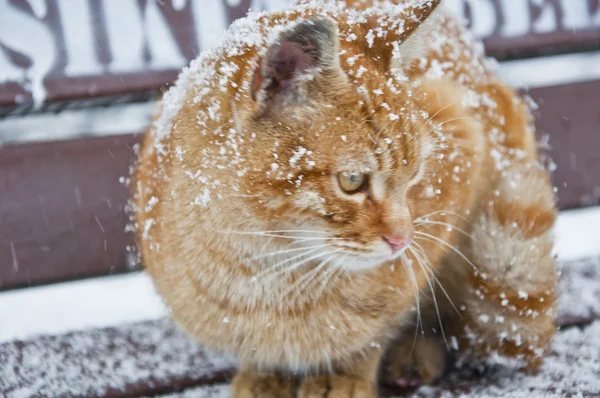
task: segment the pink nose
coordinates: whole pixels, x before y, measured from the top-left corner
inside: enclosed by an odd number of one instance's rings
[[[392,251],[394,254],[398,252],[407,246],[412,242],[412,237],[402,236],[384,236],[383,238],[390,247]]]

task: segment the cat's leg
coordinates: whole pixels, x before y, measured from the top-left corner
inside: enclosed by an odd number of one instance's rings
[[[429,335],[428,336],[418,335],[414,338],[414,333],[403,333],[403,338],[394,341],[389,348],[382,366],[381,373],[381,380],[384,385],[394,388],[414,388],[421,384],[432,384],[438,380],[445,372],[447,361],[447,351],[441,338],[437,336]]]
[[[240,370],[233,380],[231,386],[231,392],[230,396],[233,398],[293,398],[295,389],[297,382],[294,378],[274,373],[266,373],[260,372],[253,367],[249,366],[242,366]]]
[[[377,348],[371,348],[363,353],[338,364],[334,368],[334,373],[328,374],[323,374],[307,377],[301,384],[299,388],[297,398],[377,398],[377,374],[381,357],[381,350]]]
[[[557,279],[552,252],[553,242],[552,229],[556,216],[555,201],[548,175],[536,165],[519,165],[503,172],[496,187],[474,221],[470,251],[470,255],[476,268],[469,273],[465,285],[464,309],[459,330],[460,350],[467,355],[486,358],[495,354],[520,360],[529,369],[537,368],[555,330],[555,299]]]

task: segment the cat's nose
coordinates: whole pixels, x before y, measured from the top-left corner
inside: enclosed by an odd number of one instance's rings
[[[398,252],[406,247],[411,244],[412,240],[412,235],[393,235],[391,236],[383,236],[384,241],[386,241],[394,254]]]

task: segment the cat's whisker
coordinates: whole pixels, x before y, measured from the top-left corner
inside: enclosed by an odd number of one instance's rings
[[[444,121],[437,124],[432,124],[433,128],[426,133],[428,134],[436,129],[448,123],[459,120],[468,119],[473,121],[477,120],[473,118],[468,116],[459,116],[461,117],[457,117],[445,120]],[[452,139],[452,137],[448,137],[446,136],[443,138],[448,139]]]
[[[446,210],[439,210],[437,211],[436,211],[420,217],[414,220],[415,223],[418,222],[425,220],[431,217],[436,215],[440,215],[444,216],[447,214],[455,216],[460,218],[464,221],[471,225],[473,225],[472,224],[469,219],[462,215],[458,213],[452,211]]]
[[[262,232],[250,232],[232,231],[228,231],[224,230],[226,231],[216,231],[216,232],[225,234],[246,235],[253,236],[272,237],[294,239],[298,238],[297,236],[293,236],[277,234],[273,234]]]
[[[315,248],[321,248],[331,246],[328,244],[324,244],[320,245],[316,245],[289,249],[280,250],[272,252],[266,253],[253,257],[247,258],[241,261],[252,261],[262,259],[273,256],[301,251],[309,250]]]
[[[425,233],[421,231],[414,231],[415,235],[420,235],[418,236],[424,237],[450,249],[460,256],[462,258],[476,270],[478,270],[478,268],[458,249],[444,240],[434,236],[430,234]],[[415,239],[419,239],[419,237],[415,237]]]
[[[415,251],[411,247],[407,247],[411,252],[417,261],[417,263],[423,272],[431,292],[434,305],[440,328],[441,333],[445,344],[448,350],[450,349],[445,333],[444,329],[441,315],[437,301],[437,298],[435,293],[435,289],[429,277],[429,272],[424,268],[423,261],[421,257],[416,255]]]
[[[335,237],[331,238],[311,237],[306,237],[308,238],[297,238],[297,242],[309,241],[314,240],[318,240],[329,241],[333,240],[338,241],[348,241],[351,239],[345,238],[339,238]]]
[[[304,259],[289,266],[286,269],[279,272],[273,277],[266,281],[264,282],[268,282],[280,275],[287,272],[293,271],[299,268],[303,265],[324,256],[329,255],[337,251],[330,252],[332,251],[326,251],[328,252],[318,253],[317,254]]]
[[[349,240],[345,238],[327,237],[308,237],[289,235],[285,235],[277,233],[272,233],[261,231],[229,231],[225,230],[223,231],[217,231],[215,232],[226,234],[244,235],[251,236],[271,237],[288,239],[295,240],[298,242],[308,241],[315,240]],[[299,232],[298,230],[293,232]]]
[[[426,124],[432,122],[433,119],[442,112],[450,107],[460,103],[462,101],[456,101],[445,106],[432,115],[426,122]]]
[[[319,274],[319,272],[333,259],[329,256],[320,263],[313,269],[303,275],[296,281],[282,294],[286,297],[291,293],[297,290],[297,292],[289,299],[290,303],[295,302],[299,295],[301,295],[303,291],[306,291]]]
[[[327,277],[329,273],[330,272],[326,269],[322,272],[320,272],[320,274],[316,277],[308,284],[306,286],[302,286],[300,290],[308,291],[310,292],[312,288],[318,285],[319,281],[321,281],[326,277]],[[330,261],[322,268],[328,268],[327,267],[325,267],[330,265]],[[330,259],[329,260],[333,260],[333,257]]]
[[[297,255],[287,258],[275,264],[270,266],[264,270],[253,276],[253,280],[257,280],[259,278],[264,276],[277,269],[281,266],[285,264],[305,256],[319,250],[320,247],[313,248],[309,246],[306,251]]]
[[[368,134],[369,139],[370,138],[374,145],[376,145],[377,142],[376,141],[371,135],[372,134]]]
[[[426,221],[420,221],[413,223],[416,225],[438,225],[445,226],[451,230],[455,230],[474,240],[474,239],[473,235],[458,227],[452,224],[443,222],[435,221],[430,221],[424,220]]]
[[[420,253],[420,255],[418,256],[417,250],[413,251],[411,250],[414,256],[422,257],[423,261],[423,264],[433,277],[435,281],[438,285],[459,317],[462,318],[462,316],[449,295],[443,285],[440,281],[435,275],[434,271],[431,267],[431,263],[425,251],[421,245],[417,242],[413,242],[416,246]]]
[[[342,250],[339,249],[326,253],[329,257],[324,260],[312,270],[306,273],[302,276],[296,281],[289,288],[284,291],[283,296],[286,297],[297,288],[300,288],[299,292],[291,299],[291,302],[295,301],[297,297],[312,281],[327,264],[333,259],[332,255]]]
[[[411,351],[409,355],[412,355],[412,351],[414,350],[418,336],[419,326],[421,327],[421,330],[424,334],[424,329],[421,316],[420,305],[420,292],[414,271],[412,269],[411,262],[405,251],[401,256],[401,262],[409,275],[409,279],[410,279],[413,286],[413,291],[415,298],[416,307],[417,315],[417,321],[415,329],[415,334],[413,344]]]
[[[271,233],[290,233],[295,232],[310,233],[314,233],[327,234],[331,232],[319,230],[307,230],[293,229],[289,229],[287,230],[278,230],[258,231],[254,231],[252,232]]]
[[[321,282],[321,286],[319,290],[316,295],[315,302],[319,301],[328,283],[338,276],[343,273],[343,269],[342,262],[346,259],[348,255],[342,257],[342,258],[338,264],[333,267],[329,274],[324,274],[326,275]]]

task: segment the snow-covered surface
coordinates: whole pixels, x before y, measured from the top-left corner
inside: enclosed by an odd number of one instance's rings
[[[594,257],[600,253],[600,207],[591,207],[583,209],[565,211],[559,216],[555,232],[556,236],[555,252],[557,253],[561,261],[568,261],[585,258]]]
[[[167,312],[155,292],[149,277],[144,273],[135,273],[117,276],[112,276],[4,292],[0,294],[0,343],[17,339],[23,339],[42,334],[59,334],[82,329],[106,327],[135,322],[157,319],[165,316]]]
[[[167,320],[126,325],[118,329],[106,329],[68,335],[45,337],[25,344],[11,343],[0,346],[0,395],[4,397],[24,398],[29,397],[71,397],[78,396],[95,397],[105,395],[109,391],[119,391],[132,386],[139,391],[153,391],[153,386],[168,385],[176,381],[210,379],[220,371],[231,368],[236,364],[229,358],[204,351]]]
[[[577,323],[584,319],[600,319],[600,258],[591,259],[571,262],[561,265],[560,297],[558,303],[559,314],[563,323]]]
[[[0,392],[11,398],[81,396],[102,396],[111,391],[126,395],[125,391],[136,391],[126,396],[140,396],[142,392],[179,383],[224,383],[229,370],[236,364],[230,359],[202,350],[169,322],[165,320],[105,330],[39,339],[25,344],[11,343],[0,346]],[[552,344],[551,351],[537,375],[526,375],[500,366],[486,370],[482,374],[475,369],[466,369],[455,374],[436,387],[423,387],[414,395],[421,398],[436,397],[498,397],[525,398],[579,396],[597,396],[600,392],[600,320],[582,328],[570,328],[559,333]],[[181,393],[166,395],[170,398],[213,397],[228,397],[229,386],[218,384],[214,386],[195,388]]]
[[[122,134],[143,132],[149,126],[152,114],[156,106],[156,102],[123,104],[106,107],[98,107],[83,109],[66,110],[59,113],[39,113],[23,116],[12,116],[0,120],[0,144],[65,140],[85,136],[106,136]]]
[[[161,395],[162,398],[229,398],[229,385],[222,385],[209,386],[205,386],[197,388],[187,390],[183,392],[165,395]]]
[[[479,378],[474,371],[460,372],[436,387],[423,387],[411,396],[421,398],[507,398],[563,398],[567,396],[580,397],[600,396],[600,320],[583,329],[572,328],[558,334],[552,346],[551,352],[537,375],[527,375],[502,367],[488,370]],[[229,397],[229,388],[226,384],[192,389],[176,394],[167,395],[168,398],[222,398]]]
[[[600,52],[589,52],[587,53],[577,53],[509,61],[502,62],[498,72],[503,79],[510,84],[517,87],[532,88],[546,87],[558,85],[578,83],[596,80],[600,79]]]
[[[528,375],[514,371],[508,368],[500,367],[487,371],[481,379],[473,382],[465,382],[459,374],[446,381],[438,388],[422,387],[415,396],[424,398],[433,397],[441,397],[448,398],[452,397],[471,398],[491,397],[530,398],[561,398],[569,396],[591,397],[600,395],[600,320],[583,329],[571,328],[558,334],[553,342],[550,354],[545,360],[538,374],[534,375]]]
[[[0,294],[0,342],[29,338],[36,335],[65,333],[84,329],[117,326],[125,323],[159,319],[168,314],[166,309],[154,291],[150,278],[143,272],[130,274],[98,278],[4,292]],[[600,258],[600,207],[581,210],[561,212],[556,230],[557,238],[556,250],[562,263],[584,258]],[[561,307],[564,311],[568,310],[571,316],[582,316],[593,313],[600,314],[600,287],[597,281],[586,279],[585,275],[600,274],[600,263],[589,261],[571,265],[582,268],[580,273],[570,273],[569,277],[564,279],[563,287],[571,291],[579,291],[561,298]]]

